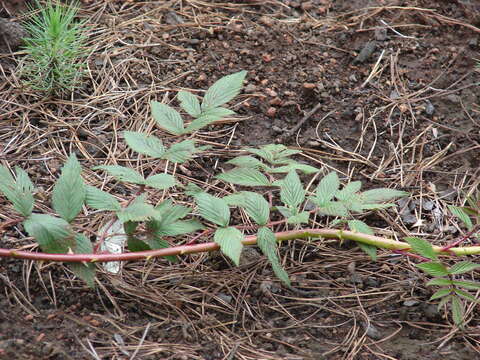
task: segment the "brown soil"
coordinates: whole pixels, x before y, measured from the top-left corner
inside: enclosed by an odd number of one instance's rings
[[[68,152],[75,151],[86,168],[115,160],[148,170],[158,165],[139,160],[125,149],[120,133],[126,129],[150,131],[173,143],[176,139],[156,129],[147,105],[151,99],[170,100],[179,89],[202,90],[224,75],[243,69],[249,71],[245,89],[232,108],[241,116],[198,133],[197,140],[214,145],[212,150],[181,168],[180,175],[209,183],[218,171],[217,160],[227,160],[238,147],[280,142],[304,150],[303,160],[323,169],[337,169],[344,179],[362,180],[368,186],[396,187],[411,192],[409,210],[386,211],[363,219],[385,236],[419,235],[440,245],[459,236],[454,220],[444,211],[447,204],[458,204],[479,186],[480,144],[479,72],[475,68],[480,46],[480,6],[477,1],[378,0],[246,1],[115,1],[83,0],[82,15],[93,25],[90,37],[94,51],[89,57],[87,85],[67,99],[45,99],[22,88],[15,70],[23,55],[0,42],[0,158],[3,165],[24,167],[40,189],[36,211],[49,211],[50,189]],[[474,359],[480,354],[478,308],[469,307],[467,328],[460,332],[429,298],[434,290],[425,287],[426,279],[409,260],[382,250],[378,262],[373,262],[353,244],[298,240],[281,246],[282,259],[296,290],[286,289],[274,276],[265,259],[252,249],[241,267],[232,267],[221,255],[186,256],[175,266],[163,260],[126,264],[120,276],[99,272],[96,290],[89,289],[60,264],[41,264],[1,258],[0,264],[0,359]],[[1,247],[32,248],[21,227],[2,229]],[[11,220],[12,208],[1,198],[1,221]],[[83,221],[84,230],[95,232],[104,220]],[[111,184],[106,187],[125,199],[131,190]],[[103,179],[87,170],[87,182],[101,184]],[[14,20],[20,15],[13,8],[1,14]],[[315,107],[317,111],[296,130],[295,126]],[[327,219],[319,219],[316,226],[328,226]]]

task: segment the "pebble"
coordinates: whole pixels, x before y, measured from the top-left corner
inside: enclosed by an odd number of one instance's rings
[[[420,302],[417,300],[407,300],[403,302],[403,305],[407,307],[411,307],[419,304]]]
[[[371,323],[367,325],[367,324],[362,322],[362,326],[366,331],[366,335],[372,339],[374,340],[378,340],[382,339],[382,332],[376,327],[372,324]]]
[[[244,92],[248,94],[253,93],[255,93],[257,89],[256,85],[249,83],[251,84],[249,84],[244,88]]]
[[[434,105],[428,100],[427,99],[425,109],[425,113],[428,115],[432,115],[434,113],[435,109]]]
[[[372,55],[376,49],[377,45],[378,44],[374,41],[368,41],[364,46],[360,52],[357,56],[353,61],[354,64],[361,63],[362,63],[369,59]]]

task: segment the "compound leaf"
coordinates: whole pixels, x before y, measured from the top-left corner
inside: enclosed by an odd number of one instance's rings
[[[185,140],[175,144],[170,147],[164,154],[162,158],[170,161],[176,163],[182,163],[192,158],[193,154],[194,154],[199,150],[195,148],[195,144],[193,140]]]
[[[430,275],[436,277],[446,276],[449,275],[448,270],[443,264],[435,262],[423,262],[425,263],[421,263],[414,265]]]
[[[473,228],[473,224],[470,218],[463,208],[455,206],[449,205],[448,208],[453,215],[457,217],[467,226],[468,230],[470,230]]]
[[[176,185],[175,177],[169,174],[161,173],[162,174],[158,174],[151,176],[147,177],[145,181],[145,185],[161,190],[167,189]]]
[[[201,113],[201,115],[190,123],[185,130],[186,133],[190,133],[205,127],[213,123],[218,120],[222,119],[222,118],[236,113],[234,111],[221,107],[213,108]]]
[[[400,197],[408,196],[410,193],[406,192],[393,189],[385,188],[374,189],[365,191],[361,193],[362,199],[364,203],[373,203],[389,201],[389,200]]]
[[[219,244],[222,252],[227,256],[238,266],[239,264],[240,257],[243,247],[242,241],[244,238],[243,234],[237,229],[233,227],[223,227],[216,230],[214,236],[214,241]]]
[[[322,207],[332,200],[337,192],[340,186],[340,182],[338,176],[336,172],[331,172],[321,180],[319,184],[316,189],[316,199],[315,203],[320,207]]]
[[[78,277],[87,283],[90,288],[94,288],[95,270],[95,264],[91,263],[68,263],[68,266],[73,273]],[[93,253],[93,247],[91,242],[85,235],[81,234],[74,234],[76,246],[72,249],[75,254],[89,254]]]
[[[450,288],[446,289],[441,289],[437,291],[431,296],[430,300],[433,300],[450,295],[452,291],[452,289],[448,289]]]
[[[280,183],[280,197],[282,202],[288,205],[293,208],[296,208],[299,204],[303,202],[305,198],[305,190],[304,190],[298,175],[295,170],[291,170],[287,175]]]
[[[226,162],[227,164],[231,164],[239,167],[254,168],[263,168],[264,164],[259,160],[251,156],[240,156],[235,158],[234,158]]]
[[[461,274],[473,271],[474,270],[480,268],[480,264],[476,264],[468,261],[462,261],[455,264],[451,267],[450,266],[449,273],[452,274]]]
[[[341,190],[336,192],[335,197],[340,200],[344,201],[348,201],[360,190],[361,186],[362,185],[360,181],[354,181],[349,183]]]
[[[147,194],[143,194],[137,197],[129,206],[117,212],[117,216],[119,220],[125,223],[130,222],[145,221],[149,219],[154,218],[157,214],[153,206],[145,202]]]
[[[451,303],[452,317],[454,321],[454,322],[457,326],[461,327],[462,323],[463,323],[464,309],[463,304],[460,299],[456,296],[452,296],[451,299]]]
[[[428,281],[426,285],[429,286],[450,286],[453,284],[452,280],[450,280],[446,278],[437,278],[429,281]]]

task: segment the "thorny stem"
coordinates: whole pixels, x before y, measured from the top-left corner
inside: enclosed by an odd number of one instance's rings
[[[157,257],[216,251],[219,250],[219,245],[213,242],[199,244],[175,246],[175,247],[144,251],[115,254],[60,254],[38,253],[33,252],[8,249],[0,249],[0,257],[10,257],[43,261],[76,262],[93,262],[127,261],[144,259],[148,260]],[[334,229],[308,229],[278,232],[275,235],[278,242],[288,240],[311,238],[324,238],[344,240],[350,240],[367,244],[386,249],[408,251],[412,249],[408,243],[360,233],[356,232]],[[434,252],[444,255],[454,254],[458,256],[480,254],[480,246],[462,247],[452,247],[448,251],[444,251],[442,247],[437,246],[433,246]],[[242,241],[243,245],[254,245],[257,241],[257,236],[248,236]]]
[[[459,245],[463,242],[467,240],[469,238],[480,229],[480,224],[477,224],[467,233],[459,239],[446,246],[441,249],[443,253],[444,252],[448,252],[450,249]]]

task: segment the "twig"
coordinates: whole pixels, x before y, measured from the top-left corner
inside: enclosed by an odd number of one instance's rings
[[[301,128],[301,126],[313,116],[320,108],[322,104],[318,103],[313,109],[304,116],[301,121],[291,129],[286,132],[281,138],[284,140],[288,137],[294,134],[297,130]]]

